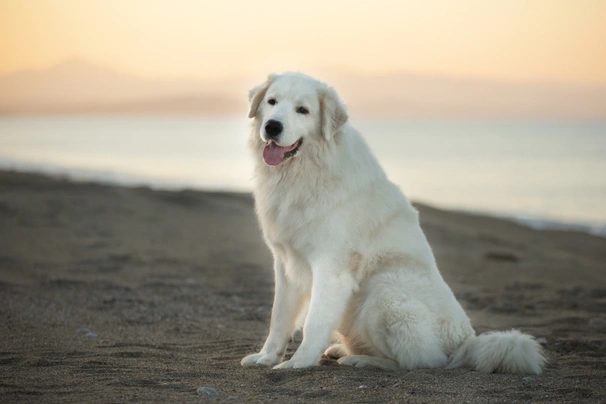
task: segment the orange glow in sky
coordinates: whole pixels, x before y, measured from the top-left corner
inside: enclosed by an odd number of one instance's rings
[[[400,71],[442,75],[492,78],[511,80],[548,80],[598,84],[606,83],[606,0],[502,0],[351,1],[307,0],[303,2],[268,1],[144,0],[1,0],[0,5],[0,74],[26,69],[47,67],[63,60],[77,57],[141,76],[215,78],[237,75],[264,74],[271,71],[322,69],[336,69],[377,74]]]

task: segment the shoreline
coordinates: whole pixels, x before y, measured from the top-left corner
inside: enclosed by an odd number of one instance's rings
[[[67,180],[82,183],[96,183],[108,186],[119,186],[131,188],[139,188],[144,187],[159,191],[179,192],[185,190],[197,192],[217,192],[251,194],[251,191],[245,190],[193,185],[185,181],[153,179],[135,175],[118,173],[112,171],[58,167],[51,164],[18,162],[20,161],[3,161],[0,157],[0,171],[47,176],[51,178]],[[593,236],[606,238],[606,222],[593,222],[556,219],[527,214],[469,209],[458,207],[446,207],[438,206],[430,202],[418,201],[413,198],[412,203],[436,207],[441,210],[446,210],[455,213],[484,216],[510,221],[535,230],[562,231],[582,232]]]

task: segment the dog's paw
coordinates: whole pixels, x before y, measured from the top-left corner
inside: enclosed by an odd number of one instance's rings
[[[328,357],[338,359],[348,355],[348,351],[347,350],[343,344],[336,344],[329,347],[329,348],[325,350],[324,355]]]
[[[263,353],[258,353],[249,355],[242,359],[241,364],[242,366],[246,367],[259,365],[264,366],[271,366],[276,365],[282,359],[275,355]]]
[[[314,366],[316,365],[316,361],[303,358],[304,359],[293,359],[283,362],[278,365],[274,366],[273,369],[282,369],[301,368],[305,368],[309,367]]]
[[[363,355],[351,355],[340,358],[338,361],[339,364],[344,365],[356,367],[372,367],[384,370],[385,371],[396,371],[399,369],[399,365],[397,361],[391,359],[375,357]]]

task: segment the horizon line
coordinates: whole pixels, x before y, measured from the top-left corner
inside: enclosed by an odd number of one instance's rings
[[[484,76],[460,75],[409,70],[391,70],[379,72],[368,72],[343,66],[315,66],[308,69],[316,74],[345,74],[351,76],[370,78],[383,78],[387,79],[399,76],[404,76],[460,82],[479,82],[515,85],[559,85],[592,88],[606,88],[606,81],[577,81],[566,79],[520,78],[519,79]],[[0,73],[0,79],[5,79],[11,76],[26,73],[40,73],[66,66],[79,64],[85,67],[102,70],[111,73],[148,81],[169,81],[182,80],[202,82],[251,79],[256,76],[264,77],[272,73],[281,73],[292,71],[308,74],[300,70],[291,70],[268,72],[264,74],[251,73],[225,76],[214,76],[206,78],[200,76],[182,75],[147,75],[138,73],[131,70],[92,60],[92,58],[75,55],[41,67],[25,67]]]

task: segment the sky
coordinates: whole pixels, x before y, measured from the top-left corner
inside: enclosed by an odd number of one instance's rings
[[[330,69],[378,75],[397,72],[519,81],[560,81],[593,85],[606,83],[606,0],[404,0],[346,1],[308,0],[301,2],[262,0],[253,1],[155,0],[1,0],[0,5],[0,75],[27,69],[42,69],[67,59],[79,58],[143,77],[166,78],[181,77],[211,79],[268,73],[273,71]]]

